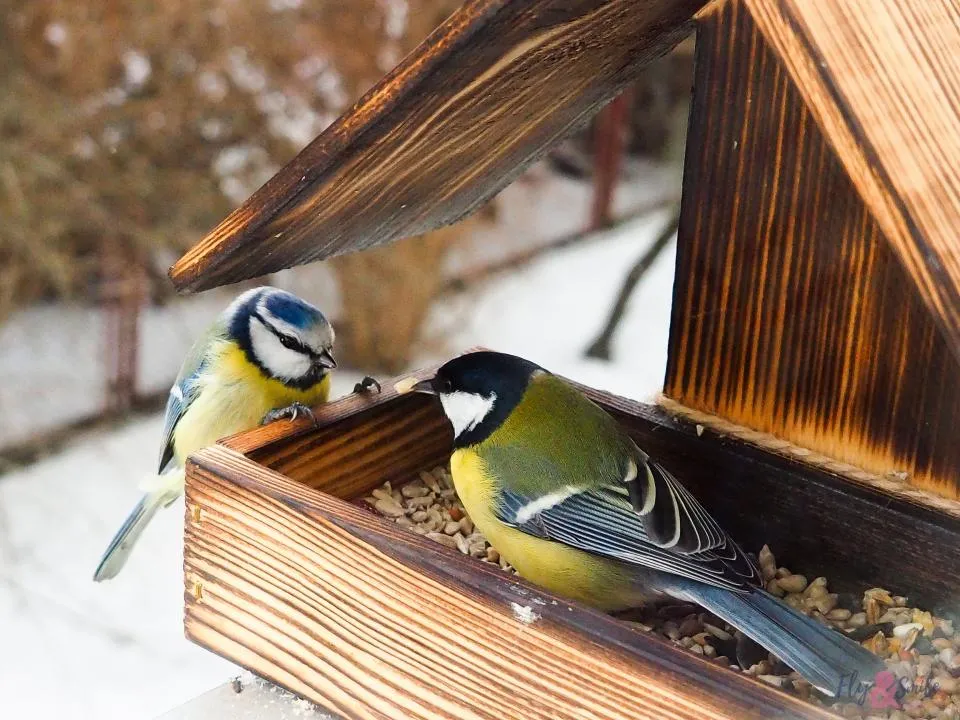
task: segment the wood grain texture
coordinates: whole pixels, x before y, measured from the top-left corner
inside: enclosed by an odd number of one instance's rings
[[[689,20],[705,0],[470,0],[352,108],[178,261],[169,274],[179,290],[201,290],[418,234],[461,219],[499,191],[552,144],[586,120],[633,79],[644,64],[669,50],[693,29]]]
[[[946,339],[880,228],[881,224],[861,198],[780,61],[754,24],[745,1],[729,0],[704,13],[698,39],[696,90],[687,152],[666,387],[666,395],[685,405],[778,437],[877,474],[902,474],[915,486],[960,499],[960,363],[952,356]]]
[[[706,430],[700,437],[693,424],[669,416],[662,409],[578,385],[581,390],[620,421],[639,446],[670,468],[703,502],[720,523],[749,551],[756,552],[768,542],[783,564],[810,577],[826,574],[834,588],[852,593],[877,584],[944,614],[960,616],[956,578],[960,576],[960,502],[954,502],[952,511],[941,501],[934,505],[916,497],[897,496],[843,478]],[[264,437],[265,428],[246,433],[253,441],[241,444],[242,434],[227,442],[233,447],[250,447],[250,455],[269,469],[292,473],[312,488],[349,500],[386,481],[414,477],[417,470],[434,468],[451,450],[451,435],[438,404],[426,402],[419,396],[396,396],[384,382],[384,396],[359,404],[353,396],[316,408],[319,429],[283,424],[290,435]],[[377,458],[370,463],[361,452],[349,452],[349,443],[365,432],[356,419],[364,417],[376,418],[360,441]],[[324,469],[316,472],[298,460],[308,455]],[[391,464],[394,456],[402,463],[403,473]],[[406,434],[398,432],[390,423],[406,426]]]
[[[960,5],[952,0],[744,0],[769,43],[776,51],[885,236],[945,334],[956,360],[960,361],[960,107]]]
[[[308,489],[219,445],[197,454],[188,465],[185,566],[185,626],[188,638],[345,717],[438,720],[637,720],[827,718],[835,716],[593,611],[575,606],[517,579],[404,530],[367,511]],[[531,623],[518,618],[515,607],[532,608],[536,615]]]

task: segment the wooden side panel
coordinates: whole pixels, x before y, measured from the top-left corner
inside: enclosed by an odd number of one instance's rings
[[[696,87],[688,149],[666,388],[667,395],[690,407],[784,439],[877,474],[904,473],[911,484],[954,498],[960,497],[960,366],[916,289],[805,106],[790,77],[755,26],[743,1],[717,2],[703,18],[697,45]]]
[[[180,290],[201,290],[422,233],[460,219],[498,192],[557,140],[583,122],[620,91],[646,63],[669,50],[693,28],[690,19],[706,0],[470,0],[364,97],[190,251],[171,270],[172,281]]]
[[[960,4],[950,0],[744,0],[767,39],[775,49],[864,200],[868,204],[895,253],[946,336],[955,358],[960,361],[960,114]]]
[[[834,716],[748,678],[726,670],[596,612],[571,605],[528,584],[397,527],[367,511],[300,486],[224,447],[202,451],[188,466],[185,565],[186,632],[190,639],[348,718],[431,720],[721,720],[828,718]]]
[[[674,419],[658,408],[580,386],[585,393],[615,417],[642,448],[665,465],[689,487],[724,528],[747,550],[756,553],[766,542],[786,566],[812,577],[825,574],[835,590],[861,593],[865,587],[880,585],[940,614],[957,615],[957,579],[960,575],[960,501],[926,497],[920,492],[900,496],[863,486],[708,431],[698,434],[694,425]],[[452,449],[451,432],[438,404],[415,395],[397,396],[387,382],[382,395],[371,397],[353,396],[315,408],[319,427],[314,429],[306,422],[279,422],[230,438],[225,442],[273,470],[280,470],[314,489],[345,499],[355,498],[389,479],[402,481],[443,461]],[[354,452],[349,446],[358,441],[363,449]]]

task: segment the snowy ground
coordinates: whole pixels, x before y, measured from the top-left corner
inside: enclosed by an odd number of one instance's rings
[[[68,423],[98,415],[105,398],[103,362],[105,354],[104,314],[96,308],[57,305],[31,308],[19,312],[0,324],[0,430],[0,450]],[[447,256],[444,271],[449,278],[537,247],[581,229],[590,213],[591,184],[557,175],[542,163],[529,170],[496,198],[497,224],[482,224]],[[236,291],[228,288],[174,301],[163,307],[146,307],[141,315],[137,374],[139,393],[148,394],[165,391],[194,338],[229,303]],[[654,205],[675,194],[679,182],[669,169],[632,158],[614,196],[613,215],[618,218]],[[335,276],[327,266],[317,263],[281,272],[270,278],[271,284],[288,289],[315,303],[334,321],[341,305]]]
[[[161,422],[158,416],[132,422],[118,430],[94,432],[80,438],[57,455],[0,480],[0,717],[125,719],[152,719],[223,682],[237,671],[229,664],[183,639],[181,551],[182,503],[159,515],[142,540],[125,571],[114,581],[97,586],[89,580],[102,548],[135,499],[137,479],[152,469]],[[591,385],[642,400],[659,391],[664,373],[674,257],[672,249],[662,255],[634,296],[614,346],[613,363],[586,360],[582,353],[599,329],[626,272],[653,239],[665,218],[659,214],[629,223],[588,242],[546,255],[522,269],[438,304],[429,321],[424,354],[413,364],[422,365],[475,345],[522,354],[555,371]],[[26,327],[13,337],[29,344],[32,361],[54,350],[54,339],[35,338]],[[334,394],[350,391],[358,375],[341,372]],[[171,332],[189,334],[192,321]]]

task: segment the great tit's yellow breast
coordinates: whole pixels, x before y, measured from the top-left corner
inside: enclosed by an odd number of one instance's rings
[[[535,537],[502,523],[494,514],[498,483],[487,470],[480,455],[471,448],[462,448],[455,451],[451,458],[451,473],[458,496],[476,527],[522,577],[552,592],[603,610],[611,611],[631,608],[640,604],[640,594],[630,581],[629,572],[623,564],[587,553],[557,542]]]
[[[202,377],[200,392],[174,430],[174,450],[177,461],[182,465],[189,455],[225,437],[257,426],[268,411],[298,402],[308,406],[327,401],[330,388],[330,375],[326,376],[315,385],[304,390],[289,387],[278,380],[266,377],[249,361],[241,348],[236,343],[224,343],[224,347],[215,357]]]

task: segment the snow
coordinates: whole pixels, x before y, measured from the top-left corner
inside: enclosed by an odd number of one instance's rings
[[[428,321],[427,346],[442,345],[443,351],[422,354],[415,365],[422,366],[476,345],[524,356],[552,371],[591,386],[641,400],[651,400],[661,389],[665,371],[675,252],[674,244],[662,253],[634,293],[612,345],[612,363],[583,357],[585,350],[601,329],[625,276],[668,219],[666,213],[659,212],[626,223],[585,243],[551,252],[521,271],[503,276],[475,290],[436,304]]]
[[[55,47],[61,47],[67,39],[68,35],[66,27],[61,22],[51,22],[44,27],[44,39],[51,45]]]
[[[136,92],[144,87],[152,74],[152,65],[150,59],[139,50],[129,50],[124,52],[121,58],[124,69],[124,84],[126,89],[130,92]]]
[[[62,453],[0,480],[0,625],[3,629],[0,656],[0,693],[6,711],[14,711],[10,704],[22,698],[24,712],[9,717],[54,718],[147,719],[189,700],[237,673],[235,666],[189,643],[183,636],[182,544],[183,500],[159,513],[141,539],[124,570],[116,579],[95,585],[90,578],[102,551],[138,497],[137,480],[152,471],[162,422],[158,415],[126,424],[118,430],[93,432],[77,440]],[[350,392],[361,376],[340,372],[333,389],[336,395]]]
[[[162,419],[157,415],[80,436],[60,453],[0,479],[0,693],[10,717],[127,719],[154,718],[175,708],[169,720],[215,716],[197,707],[227,707],[225,682],[239,669],[183,639],[182,623],[182,501],[157,515],[124,571],[113,581],[95,585],[89,578],[106,543],[137,498],[136,482],[153,469]],[[674,258],[672,250],[663,253],[633,296],[614,343],[611,363],[586,359],[582,354],[602,325],[625,274],[653,240],[667,216],[657,212],[570,247],[545,254],[525,266],[489,280],[460,295],[440,298],[430,315],[420,353],[411,366],[429,365],[477,344],[522,355],[585,384],[646,400],[659,391],[664,376]],[[37,308],[18,315],[0,330],[0,370],[9,381],[0,385],[0,443],[14,435],[28,414],[50,426],[86,412],[104,396],[97,360],[101,320],[95,311],[75,308]],[[214,292],[145,312],[140,372],[145,387],[164,388],[196,333],[225,305],[228,294]],[[326,267],[316,265],[276,275],[274,283],[306,294],[325,308],[336,306],[337,290]],[[338,372],[334,395],[350,392],[362,373]],[[57,334],[35,332],[51,312],[62,317]],[[297,705],[286,703],[287,716],[296,716]],[[37,371],[45,378],[42,388],[36,388]],[[23,700],[24,712],[9,705]],[[470,263],[467,250],[459,261]]]
[[[94,415],[102,409],[105,393],[102,361],[105,354],[105,315],[100,309],[76,306],[48,305],[21,310],[0,326],[0,374],[5,380],[0,385],[0,447],[8,446],[36,435]],[[233,292],[217,291],[187,301],[177,300],[162,308],[145,308],[140,320],[143,345],[138,355],[139,390],[145,394],[161,392],[168,388],[178,366],[195,338],[229,302]]]
[[[101,412],[104,400],[105,316],[95,308],[59,305],[34,307],[16,313],[0,325],[0,372],[7,382],[0,383],[0,449]],[[472,328],[468,336],[443,345],[450,353],[467,346],[472,336],[476,342],[493,346],[505,341],[518,353],[530,348],[513,346],[511,338],[530,334],[511,325],[513,317],[536,324],[546,307],[539,298],[550,298],[558,286],[574,284],[561,297],[572,304],[561,323],[552,321],[550,346],[535,358],[543,361],[579,357],[580,347],[568,346],[571,333],[588,333],[588,328],[567,327],[574,312],[582,324],[601,323],[621,279],[648,241],[635,235],[650,232],[651,219],[640,219],[585,245],[595,251],[581,253],[578,247],[556,252],[525,269],[522,277],[498,279],[485,285],[475,316],[470,306],[478,301],[475,293],[441,303],[428,335],[437,337],[439,329],[460,334],[463,328],[449,326],[459,317]],[[481,224],[449,252],[442,271],[449,277],[467,273],[544,245],[571,232],[589,215],[591,197],[589,184],[552,174],[543,164],[533,167],[496,198],[497,225]],[[224,289],[143,309],[140,320],[141,347],[138,352],[138,389],[143,395],[165,391],[193,340],[233,297],[234,289]],[[661,328],[661,335],[650,339],[651,353],[666,347],[662,297],[670,297],[672,255],[666,252],[636,296],[623,337],[641,327]],[[341,309],[340,292],[335,274],[326,264],[316,263],[276,273],[268,282],[311,300],[335,323]],[[614,214],[620,216],[660,203],[676,191],[676,178],[651,163],[631,163],[631,182],[620,183],[614,198]],[[256,161],[265,157],[253,145],[232,145],[219,154],[212,168],[227,192],[238,203],[273,171]],[[587,382],[600,383],[611,374],[607,364],[582,361],[578,366]],[[615,386],[628,394],[649,364],[643,363],[626,375],[628,382]],[[526,291],[527,278],[535,276],[547,294]],[[606,276],[606,282],[590,283],[585,271]],[[593,258],[568,273],[568,257],[579,264],[581,258]],[[656,371],[640,384],[645,388],[660,381]],[[501,322],[501,305],[510,310]],[[172,255],[159,265],[173,263]]]

